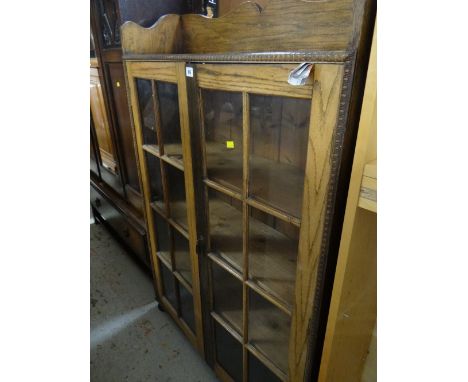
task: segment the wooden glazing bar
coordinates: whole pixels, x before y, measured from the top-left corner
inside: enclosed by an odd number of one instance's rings
[[[156,83],[157,82],[153,80],[151,81],[152,93],[152,99],[153,111],[155,118],[155,124],[158,146],[160,155],[161,154],[165,153],[163,152],[165,151],[161,150],[162,144],[162,138],[161,117],[159,101],[158,93]]]
[[[249,274],[248,244],[249,226],[249,208],[246,202],[248,193],[249,177],[249,170],[248,163],[249,159],[250,135],[250,117],[249,96],[247,92],[242,92],[243,128],[243,193],[242,197],[243,201],[242,205],[243,209],[243,382],[248,382],[248,357],[247,350],[245,346],[248,342],[248,290],[245,282],[248,280]]]

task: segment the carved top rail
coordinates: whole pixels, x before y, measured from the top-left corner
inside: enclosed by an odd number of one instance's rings
[[[133,22],[126,22],[122,27],[122,47],[125,59],[173,60],[253,61],[302,61],[306,60],[343,61],[355,50],[365,7],[366,0],[270,0],[263,10],[257,3],[247,1],[234,10],[220,18],[211,19],[200,15],[191,14],[181,15],[168,15],[161,17],[152,27],[144,28]]]

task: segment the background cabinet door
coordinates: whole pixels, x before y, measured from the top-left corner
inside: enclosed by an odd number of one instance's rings
[[[115,126],[118,131],[118,135],[120,142],[121,151],[123,158],[123,165],[125,168],[126,180],[131,188],[139,194],[140,189],[133,134],[131,125],[127,100],[127,96],[125,78],[122,65],[120,62],[107,64],[111,85],[112,83],[112,99],[114,104],[114,108],[117,120],[116,126]]]
[[[117,169],[114,146],[111,137],[110,129],[105,108],[102,90],[97,69],[95,68],[90,68],[90,94],[91,112],[97,139],[97,142],[103,166],[115,173]]]

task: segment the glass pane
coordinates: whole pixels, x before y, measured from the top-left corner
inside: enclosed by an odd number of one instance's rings
[[[195,323],[194,312],[193,297],[191,293],[180,283],[179,284],[180,299],[181,309],[181,317],[187,324],[194,333],[195,331]]]
[[[153,215],[154,225],[157,247],[158,256],[162,257],[169,265],[171,263],[170,258],[170,252],[171,248],[170,243],[171,243],[169,226],[167,222],[157,212],[153,211]]]
[[[177,307],[177,299],[175,289],[175,282],[174,277],[169,269],[160,261],[159,263],[160,265],[161,273],[163,288],[163,295],[165,296],[175,310]]]
[[[250,196],[297,217],[301,217],[301,211],[308,138],[310,111],[310,100],[297,99],[273,96],[250,95],[250,127],[251,135],[249,164],[250,168]]]
[[[204,125],[206,148],[207,174],[209,179],[237,189],[242,191],[242,156],[243,148],[242,125],[242,97],[241,93],[236,93],[208,90],[202,90],[203,103]]]
[[[160,160],[155,156],[146,152],[145,153],[146,161],[147,165],[150,188],[151,195],[150,196],[151,202],[154,202],[164,213],[165,211],[163,193],[162,178],[161,173]]]
[[[264,289],[278,297],[289,305],[293,304],[295,281],[297,253],[298,251],[299,228],[253,208],[250,208],[249,227],[249,277]]]
[[[192,278],[190,258],[189,244],[188,240],[177,231],[178,230],[173,229],[174,241],[175,268],[190,285],[192,285]]]
[[[213,306],[214,311],[231,324],[238,333],[242,333],[242,315],[243,309],[242,290],[243,292],[242,282],[233,276],[218,265],[213,262],[212,263]]]
[[[171,165],[165,163],[165,173],[166,173],[169,190],[169,194],[170,214],[171,218],[178,223],[188,231],[187,219],[187,215],[186,198],[184,178],[184,173],[178,169]]]
[[[248,375],[248,382],[280,382],[282,381],[259,360],[253,355],[249,351],[248,360],[249,365],[248,370],[249,370]]]
[[[243,245],[242,208],[242,203],[235,199],[219,192],[209,189],[208,193],[209,197],[209,223],[210,235],[209,252],[217,253],[232,266],[236,268],[238,271],[242,272]]]
[[[218,364],[237,382],[242,382],[242,360],[243,354],[242,345],[221,326],[218,323],[214,322],[215,332],[216,354],[216,359]]]
[[[151,80],[140,79],[136,79],[137,90],[138,94],[138,98],[140,113],[141,124],[143,139],[143,144],[155,145],[157,144],[157,140],[154,109],[153,105],[152,90]]]
[[[249,288],[249,342],[271,361],[281,370],[286,374],[288,367],[288,351],[289,333],[291,321],[289,316],[285,313],[255,292]]]
[[[181,128],[180,123],[177,85],[175,84],[163,82],[156,82],[159,104],[161,127],[162,137],[164,148],[164,154],[182,160]]]

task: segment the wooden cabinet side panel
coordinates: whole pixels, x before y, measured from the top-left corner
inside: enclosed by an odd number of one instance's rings
[[[289,381],[303,381],[309,347],[310,333],[309,326],[313,310],[313,303],[316,290],[319,260],[321,254],[324,229],[333,150],[333,140],[337,123],[343,73],[343,65],[332,65],[320,64],[315,66],[310,124],[308,142],[308,155],[306,165],[301,230],[296,277],[295,298],[289,347]]]
[[[363,362],[376,320],[376,218],[375,213],[362,210],[358,204],[364,167],[367,162],[376,159],[377,107],[377,75],[376,28],[374,33],[357,138],[349,189],[332,294],[319,376],[319,382],[331,382],[340,381],[344,378],[350,381],[360,381]]]

